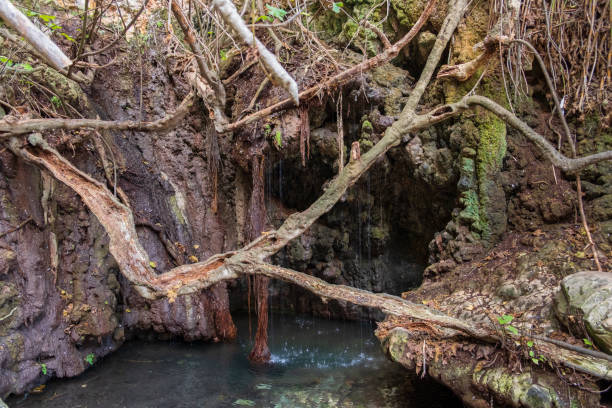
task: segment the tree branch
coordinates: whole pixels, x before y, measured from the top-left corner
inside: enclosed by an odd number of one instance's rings
[[[330,284],[313,276],[260,262],[262,254],[269,251],[265,236],[255,241],[238,251],[216,255],[204,262],[180,266],[158,276],[148,265],[149,258],[138,240],[131,212],[112,195],[105,186],[78,170],[45,143],[39,135],[33,134],[27,139],[34,148],[20,148],[18,139],[13,139],[11,145],[12,150],[26,159],[46,169],[76,192],[99,220],[109,235],[109,249],[117,261],[122,273],[135,285],[135,289],[143,296],[150,299],[166,296],[171,303],[179,295],[190,293],[209,287],[224,280],[234,279],[243,274],[260,274],[296,284],[324,298],[330,298],[379,309],[388,314],[423,320],[451,330],[445,332],[449,336],[463,334],[488,343],[500,342],[500,337],[470,323],[394,296],[372,293],[347,286]],[[533,339],[537,347],[557,361],[600,378],[612,379],[612,366],[609,361],[590,355],[583,355],[578,351],[561,348],[545,340]]]
[[[144,0],[141,7],[134,16],[131,20],[125,27],[123,31],[112,41],[107,45],[100,49],[95,50],[90,52],[84,53],[81,55],[76,57],[72,63],[74,64],[78,62],[79,60],[84,58],[102,53],[109,49],[113,46],[120,40],[124,37],[127,32],[131,27],[138,19],[141,14],[145,9],[149,1],[150,0]],[[95,20],[94,23],[95,26]]]
[[[174,113],[158,120],[151,122],[125,121],[108,121],[93,119],[32,119],[14,122],[9,119],[0,120],[0,138],[36,132],[40,132],[57,129],[74,130],[83,128],[125,130],[150,131],[162,131],[175,127],[186,115],[189,111],[195,100],[195,93],[191,91],[181,103]]]
[[[466,96],[462,101],[467,105],[478,105],[483,107],[495,114],[522,133],[537,146],[546,157],[556,166],[568,173],[574,173],[590,165],[603,161],[612,160],[612,151],[607,151],[583,157],[575,158],[568,158],[555,149],[555,147],[542,136],[522,121],[512,113],[493,101],[483,96]]]
[[[341,86],[360,74],[380,66],[397,56],[403,47],[404,47],[416,36],[435,8],[436,0],[430,0],[419,18],[409,32],[392,46],[386,49],[380,54],[350,68],[332,77],[325,81],[299,93],[298,97],[302,101],[306,101],[314,97],[324,90]],[[228,132],[233,131],[247,124],[287,108],[294,106],[294,101],[289,98],[247,116],[240,120],[230,124],[223,131]]]
[[[72,62],[55,43],[45,34],[39,29],[8,0],[2,0],[0,3],[0,17],[12,28],[25,38],[27,42],[31,44],[44,58],[52,67],[59,71],[65,71]]]
[[[247,26],[231,1],[227,0],[214,0],[212,3],[213,7],[220,13],[223,19],[239,36],[242,40],[250,46],[255,46],[260,54],[261,61],[272,77],[273,82],[285,89],[290,95],[293,102],[297,105],[299,104],[298,87],[295,81],[281,65],[273,54],[256,38],[251,30]]]
[[[227,122],[224,112],[226,101],[226,94],[225,89],[217,74],[209,68],[207,62],[204,57],[201,49],[190,26],[188,21],[176,0],[171,0],[171,7],[174,15],[185,36],[185,39],[194,53],[200,74],[206,81],[208,85],[213,89],[213,108],[216,121]]]

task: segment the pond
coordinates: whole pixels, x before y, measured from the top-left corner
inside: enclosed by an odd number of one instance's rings
[[[244,314],[235,316],[239,334],[235,344],[170,341],[161,342],[131,341],[122,346],[118,351],[100,360],[90,369],[76,378],[51,380],[42,393],[15,397],[8,401],[10,407],[135,408],[180,407],[224,407],[233,408],[243,406],[285,408],[308,407],[378,407],[443,408],[462,407],[461,403],[450,391],[431,381],[423,381],[400,366],[386,360],[373,333],[374,324],[369,322],[326,320],[310,317],[276,314],[270,317],[270,346],[273,361],[267,366],[251,365],[247,359],[250,348],[248,317]],[[254,331],[257,323],[254,319],[252,325]]]

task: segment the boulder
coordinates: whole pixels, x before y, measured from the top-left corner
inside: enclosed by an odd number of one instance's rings
[[[560,321],[568,327],[572,333],[583,333],[582,326],[599,348],[606,353],[612,354],[612,274],[607,272],[583,271],[567,276],[562,280],[560,290],[555,297],[555,312]]]

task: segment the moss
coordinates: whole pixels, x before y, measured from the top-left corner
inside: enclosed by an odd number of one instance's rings
[[[479,191],[480,211],[480,216],[482,228],[482,237],[487,241],[490,237],[492,232],[491,228],[494,215],[492,206],[498,198],[495,190],[498,182],[497,176],[501,168],[506,151],[507,146],[506,141],[506,128],[505,123],[496,116],[491,114],[485,114],[485,118],[478,127],[480,131],[480,138],[477,155],[477,170]]]
[[[372,239],[379,240],[385,240],[389,238],[389,232],[387,228],[379,226],[376,226],[371,228],[371,230],[370,234]]]
[[[422,0],[391,0],[391,4],[396,13],[398,19],[401,24],[407,27],[412,27],[418,19],[422,13],[425,7],[426,2]]]
[[[373,127],[372,123],[368,120],[364,120],[362,123],[361,128],[363,133],[364,132],[370,134],[373,132]]]
[[[477,193],[473,190],[468,190],[461,194],[460,202],[465,208],[459,213],[458,217],[461,222],[469,225],[476,231],[480,233],[487,229],[486,221],[481,216],[479,201]]]
[[[359,140],[360,147],[361,153],[362,154],[370,150],[374,145],[374,143],[368,139],[366,138],[364,138]]]
[[[474,174],[475,166],[474,160],[470,158],[466,157],[462,157],[461,162],[461,172],[463,173],[470,174]]]

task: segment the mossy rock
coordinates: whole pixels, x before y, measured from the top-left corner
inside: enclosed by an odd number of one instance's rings
[[[555,311],[559,319],[575,333],[582,333],[581,324],[576,325],[570,316],[582,317],[587,331],[591,338],[603,351],[612,354],[612,316],[612,279],[612,275],[606,272],[582,271],[565,277],[561,283],[561,289],[555,299]]]

